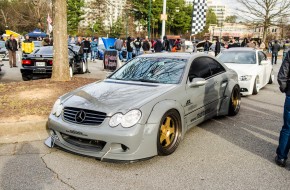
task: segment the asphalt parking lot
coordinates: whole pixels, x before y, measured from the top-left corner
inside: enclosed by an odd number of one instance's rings
[[[283,189],[288,190],[290,186],[290,163],[284,168],[278,167],[274,162],[275,152],[282,123],[283,104],[285,96],[279,90],[276,77],[281,61],[274,66],[275,76],[275,84],[268,85],[255,96],[243,97],[240,113],[234,117],[221,117],[212,119],[195,127],[188,132],[175,153],[169,156],[163,157],[158,156],[146,161],[128,164],[112,163],[101,162],[94,159],[72,154],[56,149],[50,149],[44,146],[42,141],[37,141],[0,145],[0,189],[130,189],[268,189]],[[12,68],[2,75],[1,81],[21,80],[16,77],[18,68]],[[90,63],[92,73],[80,76],[94,77],[93,67],[100,66],[101,62]]]

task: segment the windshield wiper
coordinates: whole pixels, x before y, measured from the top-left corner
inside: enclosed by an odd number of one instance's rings
[[[144,79],[130,79],[128,80],[137,81],[143,82],[154,83],[160,83],[160,82],[156,80]]]

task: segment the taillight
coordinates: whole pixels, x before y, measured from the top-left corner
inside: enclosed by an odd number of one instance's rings
[[[22,60],[22,64],[25,65],[30,65],[31,64],[31,60]]]
[[[49,64],[52,65],[53,63],[53,61],[51,60],[49,60]]]

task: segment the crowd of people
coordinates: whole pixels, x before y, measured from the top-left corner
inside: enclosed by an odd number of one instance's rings
[[[290,40],[285,40],[285,41],[282,46],[281,41],[279,44],[278,40],[273,40],[269,41],[267,45],[259,39],[257,41],[253,40],[249,40],[248,38],[244,38],[242,42],[238,40],[234,39],[230,40],[229,42],[221,43],[218,38],[217,38],[216,42],[215,40],[212,46],[206,38],[204,45],[204,52],[207,53],[211,50],[215,52],[215,56],[217,56],[221,51],[222,47],[227,49],[235,47],[247,47],[260,49],[269,53],[272,55],[272,65],[277,63],[278,52],[282,49],[283,49],[283,56],[282,60],[284,60],[287,52],[290,50]]]

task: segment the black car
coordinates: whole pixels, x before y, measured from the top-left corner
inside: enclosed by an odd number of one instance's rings
[[[36,50],[30,54],[24,54],[22,58],[22,68],[20,69],[22,74],[23,81],[32,80],[34,76],[41,77],[51,77],[52,72],[53,58],[53,46],[43,46]],[[86,70],[86,68],[85,64],[82,60],[81,56],[79,53],[80,47],[78,46],[68,45],[70,73],[71,77],[72,77],[74,73],[79,73],[83,74]]]

